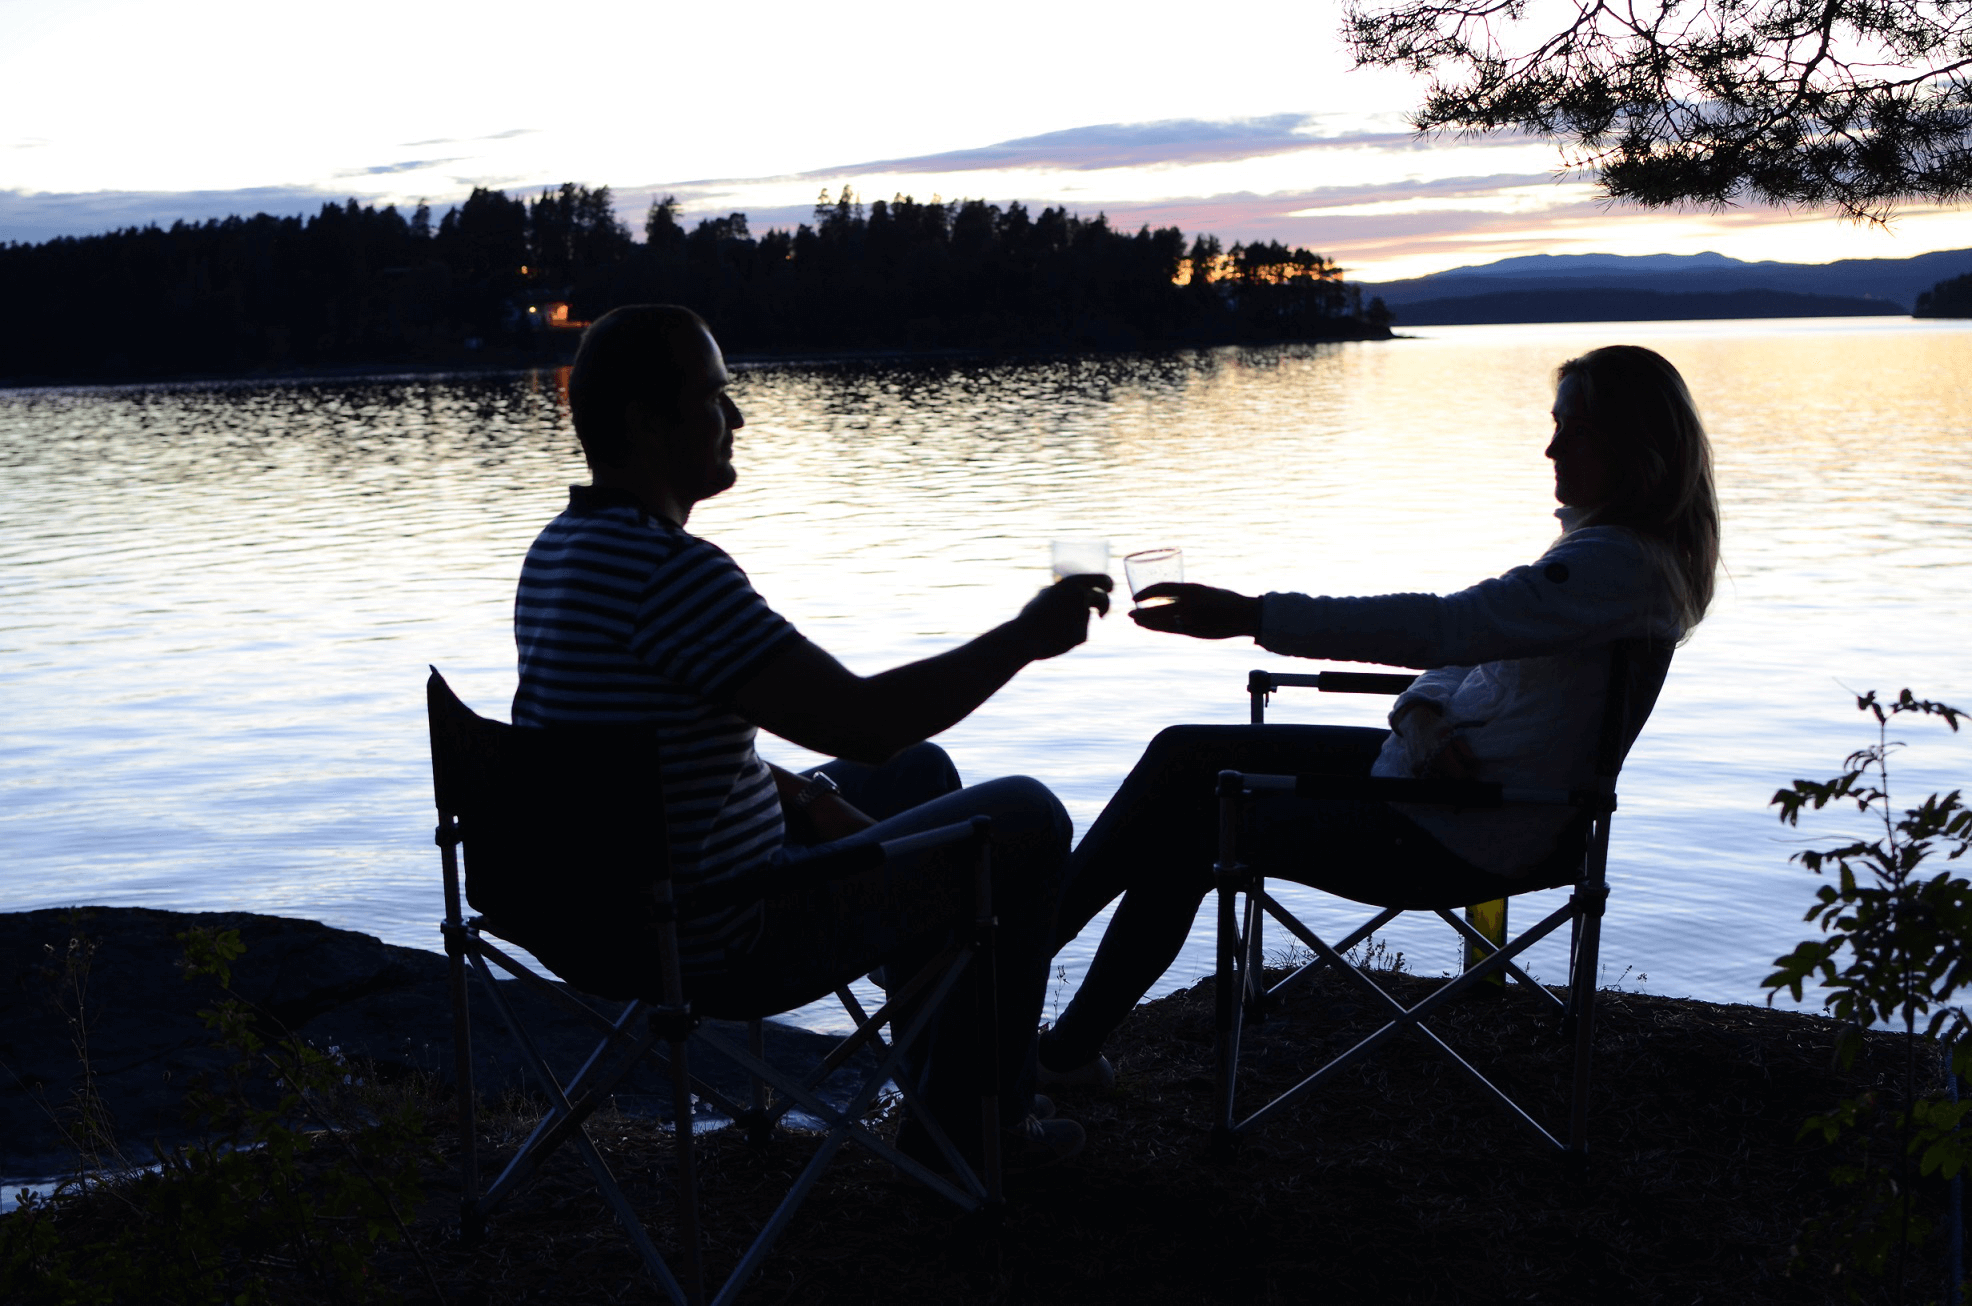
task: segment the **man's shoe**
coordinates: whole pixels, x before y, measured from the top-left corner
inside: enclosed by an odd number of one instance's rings
[[[1030,1113],[1036,1120],[1045,1121],[1055,1118],[1056,1113],[1056,1106],[1050,1097],[1036,1093]]]
[[[1030,1114],[1021,1121],[1002,1130],[1002,1163],[1007,1171],[1032,1171],[1054,1165],[1079,1153],[1087,1140],[1081,1124],[1072,1120],[1060,1118],[1041,1120]]]

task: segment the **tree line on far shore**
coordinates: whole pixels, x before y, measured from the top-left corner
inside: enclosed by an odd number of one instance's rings
[[[703,313],[730,353],[956,349],[1052,351],[1386,336],[1388,319],[1319,254],[1274,243],[1233,244],[1169,227],[1125,232],[1061,209],[898,198],[864,205],[848,187],[817,202],[812,223],[754,234],[742,212],[685,225],[669,196],[651,203],[640,243],[616,215],[610,188],[568,184],[526,199],[483,188],[436,220],[424,204],[407,217],[393,206],[327,205],[314,217],[234,217],[0,247],[0,277],[14,308],[0,319],[0,377],[49,380],[250,373],[336,365],[543,361],[568,355],[580,324],[624,302],[682,302]]]

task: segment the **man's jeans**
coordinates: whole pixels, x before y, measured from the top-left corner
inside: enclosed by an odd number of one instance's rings
[[[1060,801],[1035,780],[1016,776],[962,789],[948,756],[934,744],[920,744],[877,768],[836,761],[824,767],[849,801],[879,823],[846,839],[808,847],[788,844],[775,857],[793,865],[821,854],[987,816],[993,819],[990,845],[994,912],[998,919],[996,1073],[1003,1119],[1015,1123],[1031,1109],[1033,1041],[1045,994],[1058,894],[1073,830]],[[828,995],[837,987],[882,966],[899,982],[931,959],[971,922],[976,863],[971,849],[962,845],[927,852],[850,877],[794,890],[767,902],[762,934],[751,949],[695,984],[695,1005],[710,1015],[726,1010],[787,1010]],[[909,1060],[926,1105],[963,1148],[977,1138],[977,1062],[973,1051],[974,973],[970,968]]]

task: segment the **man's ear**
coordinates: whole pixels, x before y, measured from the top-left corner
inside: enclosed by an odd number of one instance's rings
[[[633,449],[645,447],[662,442],[665,426],[657,407],[643,398],[626,400],[624,407],[624,428],[628,443]]]

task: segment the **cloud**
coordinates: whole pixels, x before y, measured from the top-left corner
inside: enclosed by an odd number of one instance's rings
[[[341,177],[349,177],[387,175],[419,171],[461,161],[458,157],[449,158],[413,161],[373,166],[341,172],[335,175]]]
[[[506,140],[539,133],[542,129],[518,128],[488,135],[460,138],[435,138],[411,142],[401,143],[400,148],[420,148],[441,145],[463,144],[480,141]]]
[[[1414,141],[1408,130],[1323,132],[1323,117],[1303,114],[1279,114],[1259,118],[1221,121],[1190,119],[1085,126],[969,149],[880,161],[801,174],[807,177],[838,176],[859,171],[943,172],[1017,168],[1080,171],[1229,161],[1339,145],[1404,146]]]

